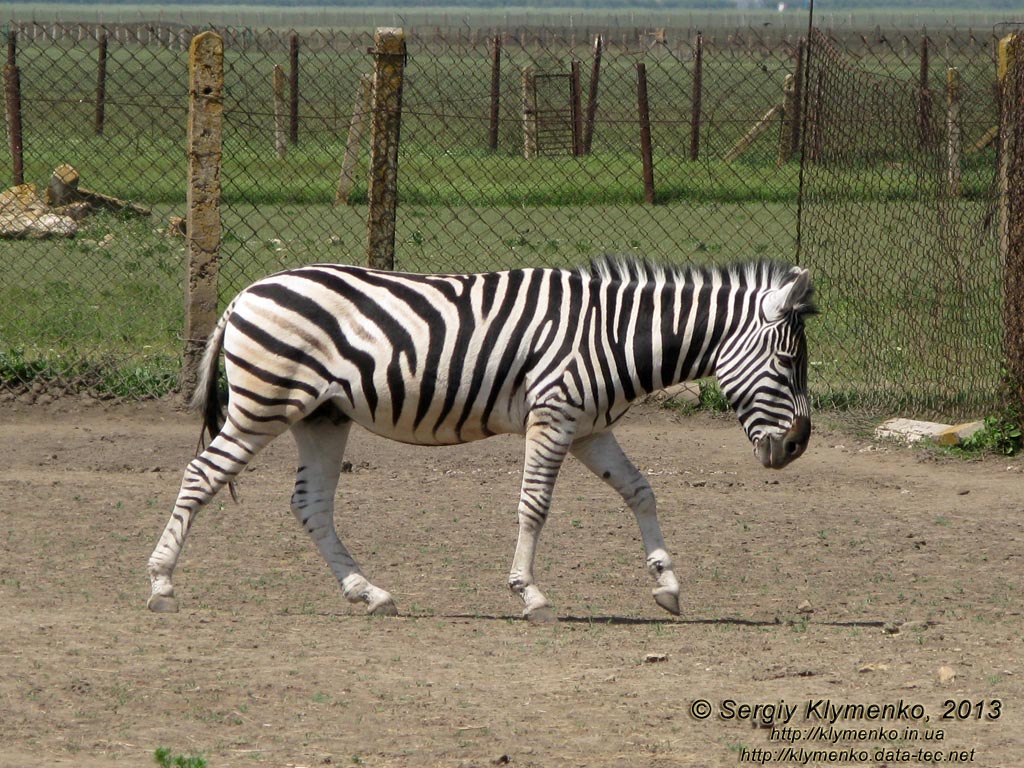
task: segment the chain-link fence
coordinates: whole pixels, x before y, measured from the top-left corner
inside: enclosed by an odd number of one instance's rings
[[[812,390],[820,403],[963,416],[996,407],[1001,373],[1001,275],[994,230],[996,152],[990,133],[998,122],[992,31],[815,33],[808,44],[797,34],[759,30],[617,29],[570,34],[540,29],[492,30],[422,28],[408,33],[399,160],[396,266],[405,270],[455,272],[538,265],[575,265],[605,253],[632,253],[667,262],[720,262],[763,257],[806,262],[816,273],[823,311],[811,328]],[[107,208],[84,216],[73,238],[0,240],[0,389],[24,399],[71,390],[126,396],[159,395],[174,387],[181,362],[185,241],[171,219],[185,215],[187,44],[195,29],[15,25],[16,50],[8,58],[19,70],[24,178],[42,188],[60,163],[75,167],[85,188],[148,207],[150,217]],[[221,301],[265,273],[311,261],[365,262],[367,230],[367,81],[373,30],[303,33],[225,29]],[[653,187],[646,190],[638,81],[641,69],[646,88]],[[959,68],[956,119],[947,120],[947,68]],[[950,184],[949,135],[959,135],[956,185]],[[0,187],[15,181],[5,162]]]

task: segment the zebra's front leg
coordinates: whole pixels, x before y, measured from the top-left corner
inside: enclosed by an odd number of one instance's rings
[[[547,600],[534,581],[533,569],[537,543],[549,511],[554,486],[558,473],[571,444],[575,424],[558,411],[549,412],[545,410],[531,415],[526,434],[524,469],[518,513],[518,538],[508,586],[524,600],[524,615],[529,621],[538,623],[555,621],[556,617]]]
[[[299,452],[299,464],[291,505],[293,514],[310,536],[341,586],[344,596],[349,602],[366,604],[368,613],[376,615],[397,615],[397,609],[390,594],[370,583],[338,536],[334,522],[334,499],[340,475],[343,454],[351,424],[334,418],[317,414],[292,426],[292,430]]]
[[[607,431],[588,436],[574,443],[571,451],[584,465],[618,492],[636,516],[645,549],[647,569],[655,579],[653,595],[659,606],[675,615],[680,613],[679,598],[680,586],[674,573],[657,517],[655,497],[649,483],[626,456],[611,432]]]

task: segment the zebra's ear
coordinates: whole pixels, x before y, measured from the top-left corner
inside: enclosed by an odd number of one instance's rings
[[[771,322],[779,320],[788,313],[801,308],[808,300],[812,291],[809,271],[798,267],[793,267],[790,273],[793,279],[785,285],[768,293],[763,301],[762,308],[766,321]]]

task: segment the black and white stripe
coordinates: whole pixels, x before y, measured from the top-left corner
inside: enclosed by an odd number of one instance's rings
[[[507,432],[526,436],[526,454],[519,510],[520,534],[508,583],[524,599],[527,616],[542,618],[550,612],[533,579],[534,552],[560,466],[570,451],[618,491],[637,515],[659,605],[678,614],[678,587],[657,521],[651,488],[622,452],[609,430],[637,397],[682,381],[716,375],[764,466],[780,468],[804,451],[809,435],[804,317],[813,310],[808,272],[765,261],[723,268],[674,268],[612,258],[579,270],[527,269],[470,275],[401,274],[341,265],[315,265],[279,273],[247,287],[227,308],[208,342],[196,404],[204,413],[212,443],[188,465],[173,514],[149,562],[152,610],[176,610],[171,576],[189,527],[198,510],[276,436],[291,428],[301,453],[292,506],[351,600],[366,602],[371,613],[394,613],[392,596],[369,583],[334,532],[333,504],[346,438],[353,422],[387,438],[423,445],[456,444]],[[224,355],[229,397],[224,414],[216,396],[220,353]]]

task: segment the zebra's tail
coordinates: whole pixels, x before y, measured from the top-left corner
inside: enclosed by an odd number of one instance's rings
[[[203,423],[195,455],[199,454],[206,448],[206,435],[212,441],[220,431],[224,422],[223,410],[226,403],[221,402],[219,390],[219,360],[223,345],[225,330],[234,307],[234,300],[222,315],[213,331],[208,338],[200,363],[198,383],[190,403],[190,409],[203,415]],[[234,481],[229,483],[229,489],[232,497],[237,503],[238,497]]]

